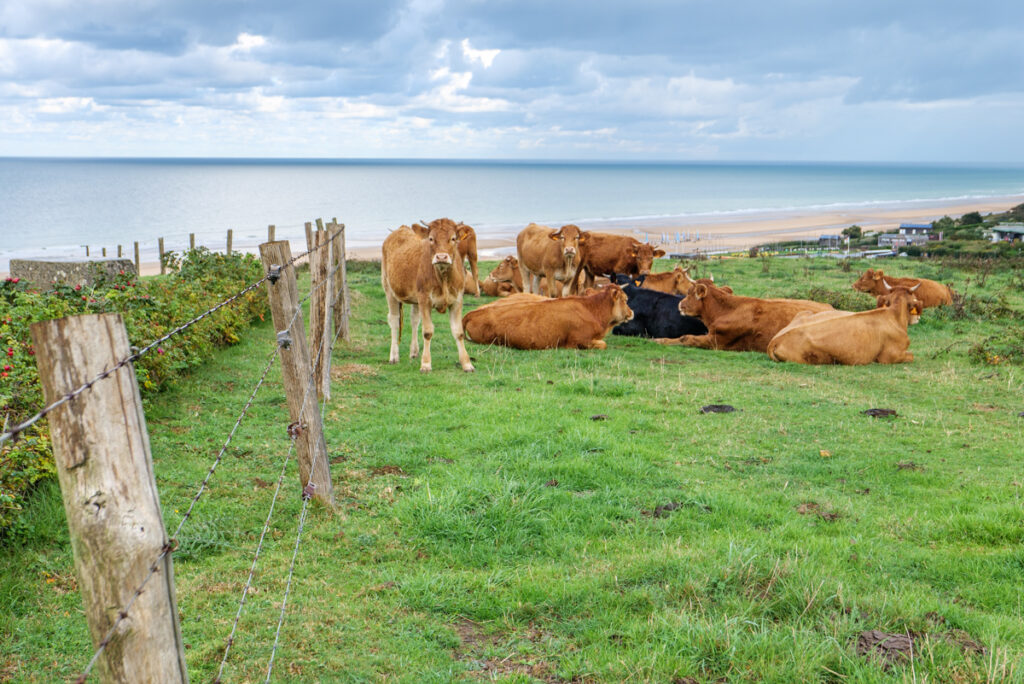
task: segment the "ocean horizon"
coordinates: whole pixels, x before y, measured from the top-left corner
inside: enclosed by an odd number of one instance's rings
[[[398,225],[447,216],[473,226],[481,237],[507,237],[531,222],[559,225],[573,222],[585,227],[647,228],[667,224],[709,230],[717,222],[749,216],[782,216],[790,213],[969,202],[1024,195],[1024,165],[953,163],[773,162],[395,159],[112,158],[0,157],[0,272],[12,258],[84,256],[84,245],[114,253],[120,243],[130,255],[132,242],[139,241],[147,260],[154,260],[157,239],[163,237],[168,251],[187,248],[189,233],[195,233],[198,244],[223,249],[227,229],[232,229],[235,248],[249,249],[266,239],[267,226],[274,223],[279,239],[304,240],[304,222],[335,217],[346,225],[347,243],[352,248],[375,246]]]

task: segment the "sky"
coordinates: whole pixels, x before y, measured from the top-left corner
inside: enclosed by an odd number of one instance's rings
[[[481,158],[609,160],[1019,162],[1024,159],[1024,5],[1020,0],[639,0],[606,2],[590,0],[0,0],[0,156],[32,156]]]

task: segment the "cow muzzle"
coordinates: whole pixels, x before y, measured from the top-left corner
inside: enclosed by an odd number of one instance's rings
[[[577,252],[575,248],[566,248],[563,253],[564,258],[570,260],[575,258]]]
[[[450,255],[444,252],[440,252],[435,254],[432,261],[435,267],[450,267],[452,264],[452,260]]]

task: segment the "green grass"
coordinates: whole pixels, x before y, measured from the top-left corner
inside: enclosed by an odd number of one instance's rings
[[[976,304],[963,312],[931,311],[911,330],[913,365],[819,368],[773,363],[765,355],[662,347],[645,340],[609,336],[607,351],[519,351],[469,344],[477,373],[460,372],[445,315],[435,315],[434,372],[423,376],[408,355],[407,326],[399,366],[386,365],[389,340],[384,299],[373,265],[353,266],[353,343],[334,353],[335,379],[324,422],[338,504],[333,511],[314,505],[306,526],[274,670],[274,681],[670,681],[985,682],[1024,679],[1024,506],[1021,502],[1024,374],[1020,365],[977,363],[968,353],[987,338],[1009,338],[1023,326],[1024,297],[1011,270],[993,272],[980,287],[976,275],[928,262],[865,262],[844,273],[833,260],[770,260],[740,259],[699,265],[742,294],[764,296],[824,295],[869,308],[873,300],[849,289],[859,270],[870,266],[951,282]],[[216,673],[287,446],[287,410],[276,367],[182,535],[174,571],[192,681],[210,681]],[[49,682],[73,677],[91,655],[57,488],[39,489],[25,518],[0,550],[0,680]],[[147,403],[147,416],[167,526],[176,526],[249,393],[273,345],[273,330],[266,324],[251,329],[241,343]],[[293,462],[229,659],[225,681],[263,681],[301,507]],[[913,662],[887,669],[855,653],[857,634],[869,629],[920,634]],[[897,409],[896,419],[873,419],[860,412],[873,407]],[[701,405],[731,403],[734,414],[701,414]],[[1009,308],[993,313],[980,303],[1002,297]],[[968,636],[987,650],[979,655],[958,645]]]

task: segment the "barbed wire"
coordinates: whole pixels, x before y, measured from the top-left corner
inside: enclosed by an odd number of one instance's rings
[[[302,494],[303,502],[300,514],[298,527],[284,595],[275,634],[274,642],[268,662],[265,682],[269,683],[279,642],[280,633],[286,612],[287,602],[290,593],[296,560],[301,541],[309,503],[313,494],[313,486],[311,482],[303,490]],[[322,336],[315,360],[311,366],[310,382],[307,387],[303,400],[303,409],[305,406],[306,398],[309,394],[309,389],[314,383],[313,375],[322,355],[324,338]],[[312,477],[320,451],[315,451],[310,467],[310,477]],[[326,404],[326,398],[321,401],[320,418],[322,427]],[[341,331],[339,327],[329,347],[333,349]]]
[[[291,258],[288,262],[242,290],[159,338],[148,345],[118,362],[111,368],[103,371],[93,378],[42,409],[34,415],[0,435],[0,444],[12,440],[58,407],[73,400],[92,387],[96,383],[110,376],[123,367],[137,360],[170,338],[180,333],[240,298],[269,280],[275,280],[284,269],[292,266],[295,262],[328,244],[334,240],[337,236]]]
[[[237,632],[238,625],[244,608],[264,541],[283,482],[287,466],[295,447],[296,436],[292,435],[288,449],[259,541],[257,545],[233,624],[226,643],[224,652],[214,684],[220,684],[224,669]],[[300,527],[289,571],[289,575],[282,606],[282,612],[275,635],[275,641],[268,667],[268,679],[276,650],[285,607],[290,590],[295,561],[309,500],[312,496],[312,490],[308,484],[303,491],[303,506],[300,515]],[[322,336],[315,361],[311,364],[309,376],[298,413],[302,414],[310,396],[310,390],[315,384],[313,373],[324,349]],[[317,288],[331,279],[326,277],[300,301],[292,318],[285,330],[290,330],[302,308],[302,304],[309,299]],[[310,469],[311,477],[319,455],[315,450]],[[331,344],[332,349],[338,337],[338,330]],[[331,276],[338,269],[331,270]]]

